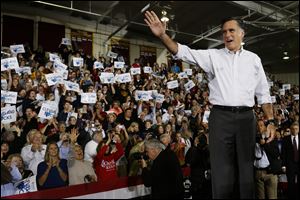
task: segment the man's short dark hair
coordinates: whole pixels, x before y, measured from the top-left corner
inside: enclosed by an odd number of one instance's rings
[[[228,18],[224,18],[221,22],[221,28],[223,28],[224,24],[229,21],[233,21],[232,20],[236,21],[238,25],[241,29],[245,30],[245,25],[243,20],[237,17],[226,17]]]

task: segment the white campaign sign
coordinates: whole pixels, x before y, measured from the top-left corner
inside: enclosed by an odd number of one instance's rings
[[[100,76],[99,77],[101,82],[106,84],[115,83],[115,77],[113,73],[107,72],[102,72]]]
[[[272,103],[276,103],[276,96],[271,96],[271,99]]]
[[[115,61],[114,64],[114,68],[119,69],[120,69],[124,68],[124,64],[126,63],[122,62]]]
[[[179,79],[188,78],[187,74],[185,73],[187,72],[180,72],[178,75],[178,77]]]
[[[99,69],[97,68],[104,69],[103,64],[102,62],[95,61],[93,66],[94,68],[95,69]]]
[[[131,68],[130,71],[131,75],[141,74],[141,68]]]
[[[208,123],[210,113],[211,112],[206,110],[204,113],[203,117],[203,121],[204,123]]]
[[[91,104],[95,104],[97,100],[97,94],[95,93],[81,93],[81,103]]]
[[[67,45],[71,45],[71,40],[68,38],[62,38],[61,44]]]
[[[8,84],[6,79],[1,79],[1,89],[6,90],[8,89]]]
[[[31,176],[15,183],[14,186],[16,189],[16,193],[14,194],[21,194],[29,192],[33,192],[38,191],[36,181],[36,175],[32,175],[34,176]]]
[[[282,87],[282,89],[286,90],[290,90],[291,88],[291,84],[283,84]]]
[[[3,101],[5,103],[12,104],[16,104],[17,98],[17,94],[19,93],[15,92],[1,90],[1,102]]]
[[[25,66],[23,67],[17,68],[15,69],[16,73],[20,74],[19,75],[27,73],[27,74],[31,75],[31,67],[26,66],[25,68]]]
[[[148,100],[153,99],[152,94],[153,91],[152,90],[148,91],[138,90],[135,92],[135,98],[137,101],[139,100],[146,101],[150,101]]]
[[[155,97],[155,101],[158,103],[163,103],[164,99],[164,95],[162,94],[157,94]]]
[[[64,70],[59,72],[58,72],[63,78],[65,80],[69,79],[68,78],[68,70]]]
[[[279,89],[279,94],[282,96],[286,95],[285,94],[285,90],[283,89]]]
[[[14,53],[25,53],[24,45],[22,44],[18,45],[10,45],[10,50]]]
[[[114,58],[117,58],[118,54],[113,52],[109,51],[107,54],[108,57],[116,59]]]
[[[118,74],[115,76],[115,80],[121,83],[126,83],[131,81],[131,77],[130,73],[125,73],[123,74]]]
[[[179,85],[177,80],[173,80],[175,81],[171,81],[167,82],[167,88],[169,89],[173,89],[178,87]]]
[[[144,73],[152,73],[152,68],[147,66],[143,68]]]
[[[184,69],[183,71],[187,73],[188,76],[192,75],[192,69]]]
[[[83,58],[81,58],[73,57],[73,66],[79,67],[83,66]]]
[[[67,70],[68,66],[64,64],[57,60],[53,62],[55,63],[53,64],[54,68],[57,72],[64,70]]]
[[[38,117],[45,119],[52,119],[57,113],[57,106],[55,104],[47,103],[49,102],[44,102],[42,105],[42,106],[38,115]]]
[[[184,86],[186,90],[187,91],[188,91],[194,87],[195,85],[195,83],[191,80],[190,80],[185,84],[184,85]]]
[[[13,57],[9,58],[1,59],[1,71],[5,71],[9,69],[14,69],[19,68],[19,64],[17,59],[16,57]]]
[[[269,87],[273,86],[275,84],[272,82],[268,82]]]
[[[199,73],[198,72],[197,77],[198,82],[202,82],[203,80],[203,73]]]
[[[8,106],[1,108],[1,123],[6,124],[10,124],[8,123],[15,122],[16,120],[16,107],[15,105],[13,106]]]
[[[293,95],[294,99],[295,100],[299,100],[299,94],[295,94]]]
[[[55,54],[49,53],[49,60],[53,62],[56,61],[60,61],[61,63],[60,57],[59,56]]]
[[[49,87],[50,86],[54,85],[58,83],[63,83],[63,78],[61,74],[57,73],[53,73],[49,74],[46,74],[45,76]]]
[[[67,91],[68,90],[75,91],[76,92],[80,92],[80,89],[79,84],[69,81],[64,81],[64,83]]]

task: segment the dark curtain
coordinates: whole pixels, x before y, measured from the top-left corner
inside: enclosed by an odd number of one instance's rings
[[[4,46],[9,47],[10,45],[17,44],[24,44],[24,46],[27,42],[32,49],[33,45],[33,29],[34,21],[32,20],[15,17],[3,15],[3,27],[2,46]]]

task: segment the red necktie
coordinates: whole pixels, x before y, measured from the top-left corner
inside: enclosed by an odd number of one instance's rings
[[[299,161],[299,153],[297,149],[296,138],[294,135],[293,139],[293,143],[294,157],[294,161],[297,162]]]

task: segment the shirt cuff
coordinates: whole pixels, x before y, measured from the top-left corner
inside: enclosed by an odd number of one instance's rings
[[[182,50],[182,46],[179,42],[178,44],[177,42],[178,48],[177,54],[173,55],[172,54],[172,58],[176,60],[181,59],[182,55],[181,56],[182,52],[181,54]]]

